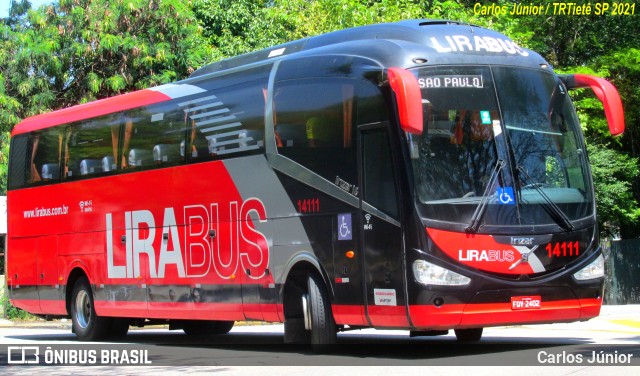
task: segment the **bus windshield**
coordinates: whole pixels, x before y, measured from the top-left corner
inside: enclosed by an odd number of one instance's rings
[[[415,70],[421,88],[425,122],[423,135],[408,135],[417,194],[421,213],[428,220],[465,224],[476,220],[473,213],[482,205],[482,226],[505,226],[558,224],[565,227],[557,217],[563,216],[565,223],[593,215],[592,192],[585,152],[578,121],[569,97],[559,80],[546,71],[507,67],[438,67]]]

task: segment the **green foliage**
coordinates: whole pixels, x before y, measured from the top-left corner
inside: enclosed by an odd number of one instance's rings
[[[34,10],[22,5],[15,7],[15,16],[5,21],[0,32],[0,43],[2,47],[0,54],[0,126],[6,131],[21,118],[93,100],[169,82],[186,76],[213,57],[211,50],[203,38],[188,3],[178,0],[115,0],[61,0]]]
[[[454,19],[475,24],[488,25],[492,20],[485,17],[477,17],[457,1],[369,0],[320,0],[316,1],[300,0],[194,0],[193,5],[195,15],[211,44],[215,46],[220,57],[227,57],[264,48],[294,40],[342,29],[376,23],[391,22],[409,19],[431,18],[436,19]]]
[[[23,118],[66,107],[185,78],[194,70],[214,58],[212,50],[202,35],[188,2],[180,0],[60,0],[33,10],[28,1],[15,1],[9,16],[0,23],[0,132],[7,132]],[[0,162],[0,191],[6,191],[6,140],[0,140],[3,153]]]
[[[640,171],[637,158],[633,158],[602,145],[590,144],[588,148],[589,158],[595,184],[599,223],[601,233],[607,236],[617,235],[621,226],[636,223],[640,217],[640,208],[633,196],[632,187],[632,181]]]
[[[14,321],[15,320],[21,321],[32,320],[36,318],[36,317],[21,309],[13,306],[10,302],[8,297],[5,292],[0,299],[0,304],[3,308],[4,314],[4,318]]]
[[[4,196],[6,195],[8,172],[8,160],[9,154],[10,136],[10,132],[2,132],[0,135],[0,196]],[[0,263],[4,261],[3,257]]]

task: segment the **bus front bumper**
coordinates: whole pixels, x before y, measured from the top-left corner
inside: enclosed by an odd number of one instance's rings
[[[536,308],[514,309],[511,301],[507,302],[455,304],[429,305],[409,305],[409,311],[412,325],[415,329],[424,330],[473,328],[496,326],[552,323],[586,321],[599,315],[602,302],[602,298],[577,298],[564,300],[542,301],[541,306]]]

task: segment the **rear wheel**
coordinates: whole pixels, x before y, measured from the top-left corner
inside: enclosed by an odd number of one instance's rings
[[[328,296],[324,285],[320,279],[314,275],[308,277],[308,294],[303,295],[303,306],[305,317],[305,326],[307,330],[310,330],[311,334],[310,342],[314,350],[319,351],[323,351],[329,346],[337,342],[337,328],[332,314]]]
[[[110,326],[110,318],[102,317],[97,316],[94,306],[94,301],[91,289],[88,281],[84,276],[76,281],[72,290],[71,303],[71,314],[73,331],[80,340],[85,341],[98,341],[104,339]]]
[[[226,334],[233,328],[235,321],[202,321],[194,320],[192,321],[187,321],[183,323],[183,330],[186,334],[190,336],[213,335],[219,335]]]
[[[483,328],[472,328],[470,329],[456,329],[454,330],[457,340],[463,342],[473,342],[478,341],[482,338]]]

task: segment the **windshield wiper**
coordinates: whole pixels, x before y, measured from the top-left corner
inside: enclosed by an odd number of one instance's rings
[[[469,224],[466,228],[466,231],[474,233],[478,231],[483,216],[489,201],[490,193],[493,186],[500,172],[505,164],[503,160],[499,159],[496,164],[488,182],[480,202],[476,208],[472,216],[471,220]]]
[[[522,166],[518,165],[517,168],[518,174],[523,183],[529,187],[533,188],[537,191],[547,204],[546,208],[548,208],[551,212],[551,216],[558,224],[564,228],[569,231],[574,229],[574,227],[570,220],[562,210],[546,195],[541,187],[542,184],[536,182],[532,182],[533,180],[528,174]]]

